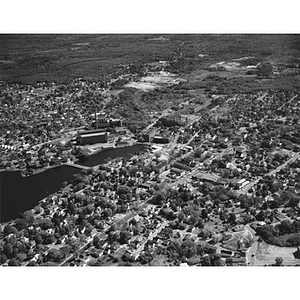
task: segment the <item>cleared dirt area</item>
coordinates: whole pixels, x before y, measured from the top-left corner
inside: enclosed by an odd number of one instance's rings
[[[152,90],[156,88],[159,88],[163,86],[169,86],[174,84],[178,84],[182,79],[177,78],[175,75],[167,72],[161,71],[162,72],[152,73],[151,75],[141,78],[140,81],[136,82],[131,82],[125,85],[125,87],[130,87],[140,89],[144,91]]]
[[[258,245],[256,258],[255,263],[255,265],[267,265],[274,264],[275,262],[276,257],[282,257],[283,259],[283,265],[290,266],[300,265],[300,259],[295,259],[293,255],[293,253],[298,249],[295,247],[280,247],[268,244],[264,242],[260,242]]]

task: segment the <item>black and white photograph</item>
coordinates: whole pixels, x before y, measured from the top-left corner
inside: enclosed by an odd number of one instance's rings
[[[241,266],[300,266],[300,93],[300,35],[136,34],[38,35],[1,35],[1,142],[1,265],[16,266]]]
[[[222,31],[222,24],[210,31],[194,30],[174,31],[162,28],[123,31],[121,25],[115,29],[78,30],[80,23],[72,30],[62,28],[45,30],[22,31],[22,23],[14,29],[0,32],[0,265],[10,270],[37,269],[92,269],[100,272],[110,266],[117,273],[125,269],[162,270],[169,266],[185,275],[190,266],[195,272],[233,270],[235,275],[242,269],[291,270],[300,266],[300,32],[240,31],[237,23],[234,31]]]

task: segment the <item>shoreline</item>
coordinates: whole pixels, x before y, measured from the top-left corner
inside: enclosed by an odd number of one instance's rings
[[[61,166],[67,166],[72,167],[83,170],[84,169],[89,169],[93,170],[99,166],[101,164],[97,164],[94,166],[90,167],[82,166],[76,163],[78,160],[76,162],[68,163],[63,163],[59,165],[51,166],[43,168],[40,170],[35,171],[35,173],[31,175],[27,176],[23,176],[22,174],[20,175],[24,178],[33,176],[48,170]],[[43,202],[47,201],[48,197],[53,195],[59,191],[58,189],[56,192],[52,193],[41,199],[40,199],[34,207],[28,210],[29,211],[36,215],[38,214],[36,210],[40,205]],[[141,146],[145,145],[141,143],[136,143],[138,144],[124,146],[122,147],[116,147],[113,149],[122,148],[126,148],[139,145]],[[18,169],[12,169],[8,170],[2,169],[1,171],[0,169],[0,173],[6,171],[13,172],[13,171],[17,172],[17,171],[21,172],[24,170]],[[10,220],[5,222],[0,222],[1,226],[4,226],[9,223],[14,221],[15,220]],[[67,186],[60,188],[63,190],[68,189],[72,184],[73,183],[69,183]],[[100,149],[101,150],[96,152],[98,153],[101,152],[106,149]],[[97,154],[95,153],[94,153],[90,155]]]
[[[72,162],[61,163],[56,165],[35,169],[31,169],[33,173],[28,175],[24,175],[23,172],[27,170],[17,168],[13,169],[0,169],[0,173],[3,172],[7,171],[11,172],[15,171],[16,172],[21,172],[21,176],[25,178],[26,177],[28,177],[36,175],[48,170],[61,166],[67,166],[77,168],[83,170],[92,169],[100,165],[98,164],[94,166],[88,167],[80,164],[80,160],[78,159]],[[93,155],[109,150],[119,149],[131,147],[136,146],[142,146],[145,144],[141,143],[130,143],[132,144],[123,145],[115,145],[97,149],[87,156],[86,160],[87,159]]]

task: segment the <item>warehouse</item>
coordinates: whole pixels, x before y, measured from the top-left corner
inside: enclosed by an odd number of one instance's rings
[[[108,136],[107,132],[99,132],[95,133],[91,133],[81,134],[78,138],[78,142],[83,145],[86,144],[104,143],[106,143],[108,140]]]
[[[169,143],[169,139],[166,137],[159,136],[155,136],[152,138],[152,142],[155,143],[160,143],[164,144]]]

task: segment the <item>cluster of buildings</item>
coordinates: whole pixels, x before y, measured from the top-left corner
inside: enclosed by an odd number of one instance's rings
[[[74,161],[73,149],[78,145],[82,146],[99,143],[107,143],[109,134],[113,133],[113,140],[121,140],[127,130],[122,128],[122,120],[114,119],[102,112],[101,119],[94,111],[101,108],[90,104],[99,97],[99,106],[106,90],[101,83],[91,83],[75,79],[74,83],[57,85],[53,83],[48,84],[38,83],[34,85],[23,86],[18,84],[8,86],[1,92],[0,99],[5,105],[1,105],[0,112],[2,116],[0,123],[0,153],[0,170],[20,170],[26,175],[34,174],[36,170],[43,170],[48,167],[55,166],[61,163]],[[77,145],[71,141],[77,139]],[[92,97],[93,101],[88,100]]]
[[[299,93],[274,91],[249,95],[237,95],[231,98],[221,97],[210,106],[193,109],[193,114],[185,114],[187,105],[172,109],[157,118],[146,130],[136,133],[136,140],[151,144],[147,153],[133,157],[129,160],[119,159],[109,161],[90,173],[77,176],[72,184],[67,189],[45,199],[32,211],[2,227],[3,237],[0,245],[2,250],[1,264],[34,265],[127,265],[154,264],[179,265],[245,265],[250,262],[246,252],[253,242],[246,225],[261,222],[275,225],[285,220],[295,221],[300,217],[299,201],[290,201],[284,209],[280,200],[284,192],[288,191],[299,197],[300,104]],[[0,96],[7,102],[1,108],[0,168],[29,170],[38,169],[74,161],[74,148],[97,144],[122,143],[127,130],[120,119],[114,119],[107,114],[94,113],[104,109],[109,97],[106,93],[111,84],[77,80],[69,85],[32,86],[7,88]]]

